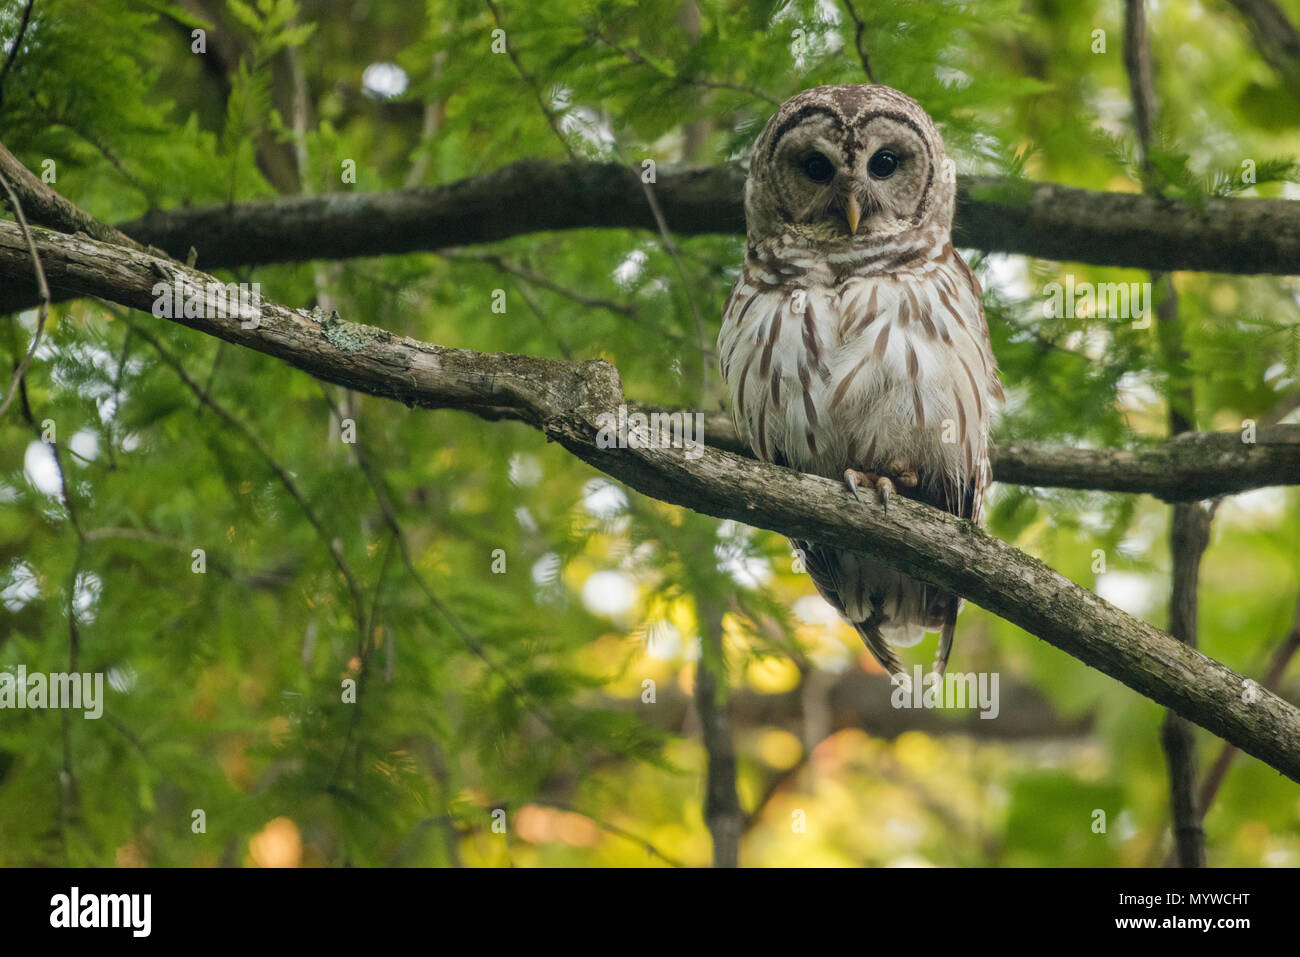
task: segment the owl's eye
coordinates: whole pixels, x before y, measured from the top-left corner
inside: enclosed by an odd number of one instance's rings
[[[814,152],[805,158],[802,163],[802,169],[809,179],[816,183],[822,184],[830,182],[834,175],[834,168],[830,160],[822,154]]]
[[[896,154],[886,149],[881,149],[872,156],[868,163],[868,171],[875,179],[885,179],[893,175],[899,164],[899,160]]]

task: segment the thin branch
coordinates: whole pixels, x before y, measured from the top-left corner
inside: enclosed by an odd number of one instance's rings
[[[499,678],[508,691],[535,717],[548,732],[571,747],[581,761],[584,755],[577,742],[557,725],[555,718],[504,669],[494,661],[483,642],[474,635],[435,591],[417,567],[410,552],[407,536],[399,518],[382,471],[373,463],[364,444],[359,440],[351,446],[356,461],[371,488],[385,524],[390,530],[407,573],[424,595],[430,606],[445,620],[462,644]],[[335,419],[341,419],[342,411],[323,382],[320,390]]]
[[[64,116],[47,104],[42,102],[39,97],[34,97],[35,101],[43,110],[49,123],[66,128],[91,146],[133,187],[152,203],[155,193],[136,176],[128,170],[122,160],[105,144],[97,137],[67,120]]]
[[[453,261],[474,262],[490,265],[529,284],[546,290],[587,308],[605,310],[621,316],[651,331],[656,335],[681,343],[695,345],[693,341],[682,335],[647,321],[635,307],[614,300],[588,295],[562,285],[547,277],[497,254],[479,253],[456,249],[438,251],[438,255]],[[713,350],[708,350],[708,355],[713,355]]]
[[[1289,663],[1300,649],[1300,600],[1298,600],[1293,624],[1290,633],[1278,647],[1260,685],[1271,691],[1278,687]],[[1226,777],[1227,772],[1238,750],[1232,744],[1225,744],[1204,781],[1200,790],[1198,803],[1202,817],[1207,813]]]
[[[578,161],[577,156],[560,126],[559,121],[554,112],[546,102],[539,86],[533,77],[523,66],[515,50],[512,40],[507,33],[504,45],[508,56],[520,77],[533,94],[541,111],[555,135],[572,161]],[[490,0],[484,0],[498,27],[505,31],[497,4]]]
[[[696,664],[694,702],[700,725],[702,742],[707,758],[703,815],[713,840],[713,867],[737,867],[739,862],[739,844],[745,825],[745,815],[738,796],[736,780],[736,758],[730,708],[730,691],[724,654],[722,611],[702,594],[697,594],[696,601],[701,637],[700,655]]]
[[[1300,33],[1281,8],[1272,0],[1227,0],[1234,7],[1247,23],[1254,43],[1261,56],[1274,70],[1295,99],[1300,100]]]
[[[648,853],[671,867],[684,868],[686,864],[664,853],[648,840],[619,826],[595,816],[590,812],[579,809],[570,805],[549,801],[528,802],[541,807],[548,807],[585,817],[592,821],[599,829],[638,845]]]
[[[358,665],[356,676],[356,695],[348,715],[347,727],[337,761],[325,789],[332,792],[338,787],[360,723],[365,700],[365,687],[369,679],[369,660],[374,648],[374,632],[376,625],[381,595],[396,541],[395,536],[390,536],[382,558],[380,568],[374,586],[369,610],[361,626],[361,633],[356,654]],[[354,766],[359,767],[362,757],[362,745],[358,743],[354,756]]]
[[[5,413],[14,398],[39,346],[51,304],[50,292],[42,265],[24,215],[21,204],[4,173],[0,170],[0,185],[4,188],[8,201],[26,241],[31,257],[40,303],[36,327],[29,350],[17,364],[8,390],[0,406],[0,417]]]
[[[1130,87],[1130,97],[1134,112],[1134,123],[1141,154],[1141,161],[1144,171],[1150,171],[1150,138],[1155,116],[1155,101],[1153,71],[1146,34],[1146,21],[1144,0],[1125,0],[1125,28],[1123,44],[1123,57]]]
[[[589,38],[605,45],[622,55],[628,63],[649,68],[662,78],[678,85],[745,93],[778,108],[782,104],[780,99],[758,88],[746,85],[695,77],[684,77],[662,66],[635,50],[625,47],[598,30],[587,30]]]
[[[846,9],[855,25],[854,45],[865,73],[870,83],[874,84],[878,82],[872,69],[867,51],[864,42],[864,35],[866,24],[854,7],[852,0],[843,0]]]
[[[0,105],[3,105],[3,89],[4,83],[14,63],[21,48],[33,9],[35,0],[27,0],[12,47],[3,65],[0,69]]]
[[[1180,867],[1200,868],[1206,865],[1205,837],[1196,800],[1197,756],[1195,735],[1192,724],[1172,710],[1168,712],[1160,734],[1168,768],[1174,841]],[[1205,509],[1197,502],[1183,502],[1173,506],[1170,528],[1170,548],[1173,567],[1170,597],[1170,634],[1189,648],[1197,645],[1198,584],[1201,559],[1209,543],[1211,523],[1217,504]],[[1155,309],[1159,347],[1169,374],[1167,393],[1171,436],[1195,429],[1194,397],[1187,371],[1188,356],[1183,345],[1177,292],[1168,274],[1152,271],[1151,286],[1162,291]],[[1145,0],[1126,0],[1124,59],[1128,75],[1146,192],[1152,191],[1151,132],[1157,116],[1153,68],[1147,34]]]
[[[1173,833],[1179,866],[1197,868],[1206,866],[1205,836],[1201,823],[1203,815],[1198,806],[1196,784],[1198,765],[1195,735],[1192,724],[1170,709],[1163,724],[1161,738],[1168,762]],[[1170,632],[1173,637],[1193,649],[1197,644],[1198,579],[1201,560],[1209,540],[1214,507],[1206,508],[1196,501],[1174,505],[1170,533],[1170,545],[1173,564],[1170,604]]]
[[[333,562],[344,579],[352,600],[354,620],[359,631],[365,628],[365,602],[357,579],[345,557],[338,539],[329,535],[320,518],[286,467],[279,462],[264,441],[239,418],[218,402],[189,375],[176,357],[151,333],[137,323],[132,322],[135,332],[143,338],[195,396],[250,445],[289,494],[328,551]]]
[[[573,356],[572,351],[562,336],[556,331],[535,297],[526,284],[516,281],[512,284],[536,319],[543,332],[554,341],[560,354],[566,359],[572,360]]]
[[[678,248],[668,227],[653,188],[642,179],[642,187],[656,223],[664,249],[669,255],[674,264],[683,292],[687,299],[692,316],[696,335],[696,346],[700,367],[700,395],[702,399],[708,395],[711,363],[707,360],[708,351],[702,315],[690,279],[687,274]]]
[[[291,580],[294,570],[292,565],[282,565],[263,571],[249,571],[238,568],[212,553],[211,549],[205,549],[205,565],[215,572],[247,588],[273,590],[281,587]],[[192,545],[149,530],[129,527],[99,527],[86,530],[84,537],[87,543],[116,539],[142,542],[159,547],[188,552],[192,551]]]

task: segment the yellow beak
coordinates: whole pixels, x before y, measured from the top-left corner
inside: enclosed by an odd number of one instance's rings
[[[861,207],[856,195],[850,195],[847,201],[846,214],[846,220],[851,234],[856,236],[861,216]]]

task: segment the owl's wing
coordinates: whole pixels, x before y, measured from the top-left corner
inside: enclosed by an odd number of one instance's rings
[[[997,372],[987,319],[982,302],[982,289],[977,277],[951,245],[944,251],[956,270],[958,297],[945,303],[966,335],[954,336],[955,355],[967,374],[970,392],[958,393],[958,404],[975,399],[973,427],[963,436],[972,465],[954,514],[982,524],[986,493],[992,479],[988,448],[988,436],[993,399],[1003,400],[1005,396]],[[954,640],[956,618],[964,601],[949,593],[940,599],[946,603],[934,670],[941,674],[945,671]]]
[[[993,400],[1003,401],[1005,397],[992,351],[990,333],[982,301],[982,288],[975,274],[956,251],[949,246],[950,256],[960,278],[959,292],[963,293],[961,306],[968,335],[958,342],[961,357],[972,374],[971,385],[980,388],[979,426],[972,445],[973,468],[969,503],[958,516],[969,518],[977,524],[982,523],[985,494],[992,480],[991,466],[988,454],[988,438]]]

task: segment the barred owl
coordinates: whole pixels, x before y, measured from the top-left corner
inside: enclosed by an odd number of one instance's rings
[[[841,85],[805,90],[784,103],[757,140],[745,188],[747,248],[743,269],[727,304],[717,347],[737,428],[760,460],[846,481],[856,497],[861,486],[872,486],[887,511],[890,494],[903,495],[979,523],[991,472],[986,449],[992,403],[1003,398],[976,278],[950,242],[955,198],[955,171],[932,120],[912,98],[883,85]],[[869,554],[793,540],[819,593],[856,628],[873,656],[891,673],[904,673],[894,649],[918,644],[927,631],[940,631],[935,670],[942,674],[951,650],[960,597],[894,571]]]

